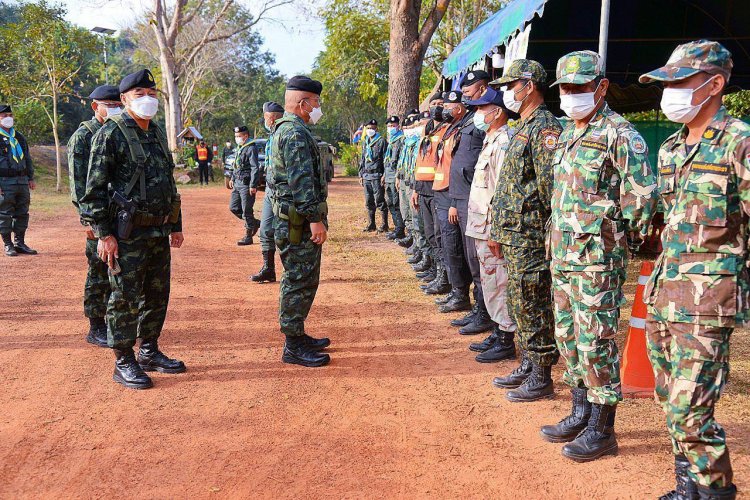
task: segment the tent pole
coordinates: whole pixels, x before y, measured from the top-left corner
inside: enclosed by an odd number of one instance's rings
[[[610,11],[610,0],[602,0],[601,7],[600,23],[599,44],[598,52],[601,58],[602,66],[602,72],[606,75],[607,50],[608,34],[608,30]]]

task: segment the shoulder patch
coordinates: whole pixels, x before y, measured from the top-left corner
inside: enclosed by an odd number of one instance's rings
[[[712,173],[726,175],[729,173],[729,164],[722,164],[703,162],[693,162],[691,166],[691,171],[697,172],[708,173]]]
[[[529,139],[528,135],[520,133],[519,133],[515,135],[514,135],[513,139],[517,139],[519,141],[524,143],[524,144],[528,143]]]
[[[606,144],[594,141],[586,140],[581,141],[581,146],[584,147],[598,150],[603,152],[607,150],[607,148]]]
[[[556,129],[550,128],[544,128],[539,132],[539,137],[541,137],[543,146],[548,150],[553,150],[557,148],[558,140],[560,135],[560,131]]]
[[[702,136],[702,138],[708,140],[712,140],[717,137],[720,132],[718,129],[712,127],[708,127],[704,132]]]
[[[647,149],[647,145],[643,137],[639,134],[635,134],[631,139],[630,143],[633,150],[637,153],[644,153]]]

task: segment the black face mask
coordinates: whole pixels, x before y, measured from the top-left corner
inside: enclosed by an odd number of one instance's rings
[[[454,118],[453,113],[453,109],[443,109],[442,112],[442,121],[445,122],[452,122]]]
[[[437,105],[439,106],[431,107],[430,110],[431,118],[436,121],[438,122],[442,122],[443,120],[443,106]]]

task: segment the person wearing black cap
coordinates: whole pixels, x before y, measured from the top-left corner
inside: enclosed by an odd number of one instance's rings
[[[393,220],[394,228],[392,232],[387,233],[388,240],[397,240],[405,237],[405,224],[401,213],[399,199],[399,191],[396,184],[399,155],[403,147],[404,141],[404,135],[399,126],[400,120],[398,116],[394,115],[387,119],[387,146],[384,159],[384,193],[387,206]]]
[[[67,146],[71,199],[80,217],[82,213],[79,200],[84,196],[87,180],[92,137],[101,127],[108,117],[122,113],[119,90],[118,86],[104,85],[96,88],[89,96],[94,114],[92,119],[82,122],[69,140]],[[90,323],[90,328],[86,338],[87,342],[102,347],[107,347],[107,328],[105,316],[111,288],[106,265],[97,255],[97,240],[91,227],[81,219],[86,235],[85,254],[88,260],[88,270],[84,290],[84,313]]]
[[[168,358],[159,348],[159,340],[168,308],[170,286],[171,248],[180,248],[183,242],[180,198],[173,175],[174,165],[164,132],[153,119],[158,111],[156,84],[150,71],[145,69],[124,77],[119,86],[120,98],[125,107],[123,114],[111,116],[92,137],[89,169],[85,193],[79,201],[83,222],[89,224],[98,240],[98,255],[109,266],[111,293],[107,307],[108,345],[113,348],[116,358],[113,379],[126,387],[140,389],[152,387],[153,382],[145,372],[180,373],[186,370],[184,362]],[[138,336],[142,339],[137,358],[132,350]],[[116,213],[112,214],[111,206],[116,206]]]
[[[464,101],[465,102],[478,99],[483,95],[488,87],[490,76],[485,70],[474,70],[468,72],[461,81],[461,89]]]
[[[211,168],[211,163],[213,159],[213,152],[211,147],[206,144],[205,140],[201,139],[198,145],[196,146],[193,158],[198,165],[200,185],[209,185],[209,171]]]
[[[273,184],[272,146],[274,138],[274,131],[275,123],[283,116],[284,110],[282,106],[270,101],[263,104],[264,127],[270,133],[265,145],[265,155],[264,166],[266,174],[266,187],[262,207],[259,234],[263,259],[263,265],[259,271],[251,277],[251,281],[259,283],[276,282],[275,263],[275,249],[273,219],[273,208],[272,201],[274,193]]]
[[[10,105],[0,104],[0,235],[3,241],[5,255],[13,257],[20,253],[32,255],[38,253],[26,245],[25,236],[29,220],[30,190],[35,189],[34,170],[27,142],[24,136],[15,129],[12,109]],[[15,233],[15,242],[11,236]]]
[[[362,154],[359,167],[360,185],[364,186],[365,204],[368,214],[368,224],[362,231],[367,232],[377,231],[381,233],[388,230],[388,211],[384,194],[384,161],[387,144],[378,131],[378,125],[376,120],[372,119],[365,126],[362,142]],[[377,227],[375,222],[376,210],[380,210],[382,222],[381,226]]]
[[[274,192],[274,237],[284,269],[280,283],[279,314],[280,328],[286,339],[282,357],[282,362],[317,368],[330,362],[330,355],[321,352],[330,344],[329,338],[317,339],[306,334],[305,322],[313,303],[319,284],[322,247],[328,236],[327,176],[321,163],[318,145],[306,124],[316,124],[322,116],[320,96],[323,84],[304,76],[295,76],[288,81],[285,94],[285,114],[276,122],[271,154]]]
[[[244,237],[236,243],[240,246],[253,245],[253,237],[259,229],[259,222],[255,219],[253,209],[260,180],[260,167],[257,148],[255,144],[255,140],[251,139],[248,129],[245,125],[234,127],[235,141],[238,147],[235,154],[233,175],[230,184],[232,190],[229,207],[231,212],[239,219],[244,220],[246,232]]]

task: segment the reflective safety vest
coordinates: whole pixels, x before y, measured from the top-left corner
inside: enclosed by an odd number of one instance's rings
[[[443,191],[449,188],[450,172],[456,138],[460,135],[454,131],[448,139],[443,139],[437,150],[437,166],[435,170],[435,175],[433,185],[433,191]],[[445,135],[444,131],[441,137]]]
[[[439,160],[437,155],[438,147],[447,129],[447,126],[441,126],[430,135],[423,138],[420,142],[417,149],[415,169],[415,181],[435,181],[436,168]]]
[[[198,158],[200,161],[204,161],[208,160],[208,149],[205,147],[199,147],[201,146],[197,147],[197,154]]]

